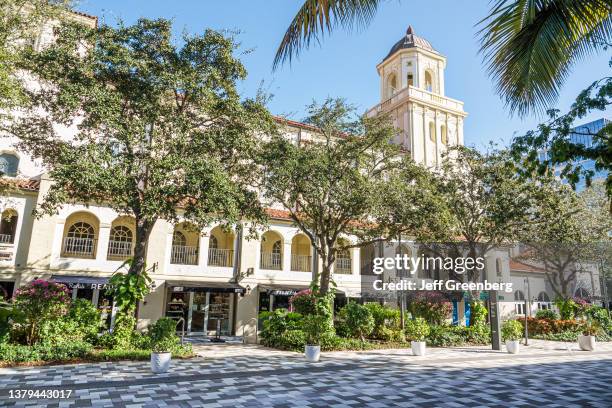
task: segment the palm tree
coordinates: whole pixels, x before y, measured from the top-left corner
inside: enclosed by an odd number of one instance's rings
[[[610,15],[612,0],[495,0],[489,15],[480,22],[481,49],[490,74],[497,83],[497,90],[512,111],[524,115],[532,111],[541,111],[551,106],[568,74],[572,65],[589,54],[611,44],[612,25]],[[305,0],[286,32],[278,48],[274,61],[274,68],[287,61],[291,61],[303,48],[308,48],[313,40],[319,43],[325,33],[329,33],[337,27],[352,29],[366,27],[375,14],[382,0]]]
[[[382,0],[306,0],[290,24],[278,48],[274,61],[274,69],[286,61],[290,61],[304,48],[308,48],[313,40],[319,43],[325,32],[330,32],[338,26],[349,29],[366,27],[377,12],[378,7]]]
[[[541,112],[550,107],[556,100],[560,90],[574,64],[588,55],[611,45],[612,21],[610,15],[612,0],[496,0],[489,15],[479,23],[482,27],[479,32],[481,43],[481,52],[484,56],[488,71],[496,83],[497,91],[504,100],[511,111],[523,116],[531,112]]]

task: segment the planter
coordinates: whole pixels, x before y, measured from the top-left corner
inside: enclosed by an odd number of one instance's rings
[[[594,351],[596,346],[596,338],[595,336],[585,335],[579,335],[578,338],[578,344],[581,350],[586,351]]]
[[[318,362],[320,358],[320,346],[318,345],[306,345],[305,348],[305,356],[307,361],[310,362]]]
[[[426,342],[424,341],[411,341],[411,347],[413,355],[418,356],[424,356],[426,353]]]
[[[152,352],[151,355],[151,369],[153,373],[162,373],[167,372],[170,366],[171,358],[171,352],[158,353]]]
[[[519,353],[520,345],[520,341],[518,340],[510,340],[506,341],[506,348],[508,353],[513,354],[517,354]]]

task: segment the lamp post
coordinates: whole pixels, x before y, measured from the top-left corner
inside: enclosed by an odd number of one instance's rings
[[[529,280],[527,276],[524,280],[526,296],[525,297],[524,323],[525,345],[526,347],[528,344],[528,313],[530,313],[529,304],[530,295]]]

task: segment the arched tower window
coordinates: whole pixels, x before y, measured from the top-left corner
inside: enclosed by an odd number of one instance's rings
[[[4,153],[0,155],[0,172],[5,176],[15,177],[18,171],[19,159],[16,155],[9,153]]]
[[[448,136],[447,127],[444,125],[442,125],[441,128],[441,140],[442,144],[447,145],[448,145]]]
[[[407,76],[407,80],[408,86],[414,86],[414,77],[412,73],[408,73]]]
[[[429,91],[430,92],[434,92],[434,86],[433,77],[432,73],[428,70],[426,71],[425,72],[425,80],[424,82],[425,86],[425,90]]]
[[[387,98],[389,98],[393,96],[397,91],[398,87],[397,86],[397,78],[395,74],[391,74],[388,78],[387,83]]]
[[[436,140],[436,134],[435,125],[433,121],[429,123],[429,137],[430,141],[435,142]]]

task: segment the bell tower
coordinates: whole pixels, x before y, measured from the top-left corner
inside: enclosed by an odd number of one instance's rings
[[[463,102],[446,97],[444,74],[446,66],[446,58],[432,47],[429,41],[415,34],[414,29],[409,25],[404,36],[394,44],[387,55],[376,67],[380,78],[380,103],[368,111],[366,115],[388,114],[400,132],[394,141],[410,151],[414,161],[431,166],[440,166],[442,153],[451,145],[463,145],[463,121],[467,115],[463,108]]]

